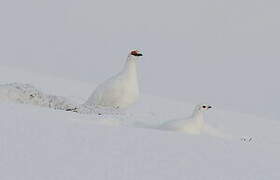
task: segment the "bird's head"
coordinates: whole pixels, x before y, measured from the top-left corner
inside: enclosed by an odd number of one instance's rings
[[[207,104],[200,104],[196,106],[195,111],[198,112],[205,112],[210,109],[213,108],[213,107]]]
[[[128,58],[131,60],[135,60],[140,59],[138,58],[144,55],[138,50],[133,50],[129,53]]]
[[[140,57],[138,56],[143,56],[143,54],[138,50],[134,50],[130,52],[130,55]]]

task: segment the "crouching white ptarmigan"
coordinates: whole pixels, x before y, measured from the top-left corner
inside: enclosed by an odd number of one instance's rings
[[[139,97],[138,77],[137,74],[137,62],[140,57],[143,56],[141,52],[137,50],[134,50],[129,53],[127,60],[124,67],[122,71],[115,76],[114,76],[98,86],[90,97],[84,105],[84,106],[92,108],[100,108],[119,109],[123,109],[128,107],[137,101]]]
[[[212,108],[212,106],[205,104],[201,104],[196,106],[191,117],[174,120],[169,121],[162,124],[155,129],[157,129],[171,131],[177,131],[182,132],[193,135],[197,135],[204,134],[223,139],[228,140],[240,139],[245,142],[249,142],[253,141],[253,138],[249,136],[250,137],[244,137],[240,138],[223,132],[218,129],[207,124],[204,120],[204,113],[211,108]]]
[[[169,121],[161,125],[161,126],[158,128],[163,130],[178,131],[185,132],[189,134],[197,135],[201,134],[201,132],[205,130],[206,125],[204,121],[204,112],[213,107],[211,106],[206,104],[202,104],[196,106],[193,113],[191,117],[187,118],[180,119],[176,120]]]

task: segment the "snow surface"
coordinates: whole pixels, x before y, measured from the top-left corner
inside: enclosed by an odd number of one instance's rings
[[[12,102],[24,104],[31,104],[43,107],[48,107],[48,108],[64,110],[68,111],[70,110],[75,112],[78,108],[79,110],[79,106],[76,102],[71,102],[69,98],[68,100],[67,98],[54,95],[49,95],[44,93],[33,86],[29,84],[15,83],[11,83],[9,84],[4,84],[0,85],[0,100],[8,102]]]
[[[4,101],[0,102],[1,115],[0,124],[0,179],[7,180],[36,180],[40,179],[49,180],[75,180],[79,179],[86,180],[96,179],[101,180],[145,180],[149,179],[158,180],[206,180],[278,180],[280,176],[279,170],[280,134],[280,122],[264,119],[250,115],[220,110],[217,106],[205,114],[205,123],[237,138],[230,140],[219,138],[212,134],[203,134],[196,136],[183,133],[140,128],[139,123],[154,126],[170,120],[188,116],[192,113],[194,104],[185,103],[150,95],[143,95],[139,103],[121,114],[107,114],[100,116],[93,114],[80,114],[46,107],[42,107],[32,104],[20,104]],[[86,98],[95,87],[89,84],[77,81],[67,80],[49,76],[27,72],[20,69],[0,67],[1,85],[14,82],[30,84],[41,89],[42,94],[53,94],[79,104],[84,102]],[[244,142],[239,139],[243,137],[252,137],[254,140]]]

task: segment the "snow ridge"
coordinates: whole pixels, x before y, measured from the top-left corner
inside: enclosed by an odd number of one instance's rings
[[[72,100],[66,99],[68,98],[52,95],[46,94],[41,91],[33,86],[29,84],[17,83],[10,83],[8,84],[4,84],[0,85],[0,100],[8,102],[11,102],[23,104],[30,104],[43,107],[47,107],[53,109],[69,111],[74,111],[79,109],[80,105],[71,101]]]

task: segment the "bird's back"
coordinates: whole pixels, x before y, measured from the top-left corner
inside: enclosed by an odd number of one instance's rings
[[[87,105],[93,105],[99,107],[104,107],[121,108],[125,108],[131,104],[135,102],[139,95],[138,84],[136,80],[130,79],[122,74],[122,73],[119,74],[109,79],[97,87],[96,89],[87,102]]]
[[[169,121],[163,124],[158,128],[164,130],[177,131],[184,132],[190,134],[197,135],[201,133],[202,129],[202,125],[196,121],[197,120],[192,117],[187,118],[181,119]]]
[[[180,130],[190,122],[192,121],[188,118],[184,119],[178,119],[169,121],[162,124],[159,128],[159,129],[168,130]]]
[[[139,96],[138,80],[137,73],[137,62],[139,58],[142,54],[138,51],[133,51],[129,53],[127,60],[123,69],[120,73],[106,81],[97,87],[93,94],[91,96],[86,103],[86,105],[103,108],[128,108],[131,104],[135,103]]]

